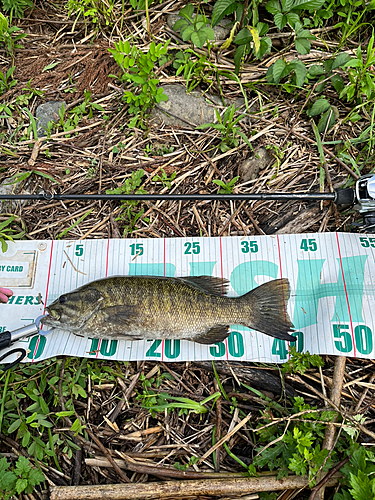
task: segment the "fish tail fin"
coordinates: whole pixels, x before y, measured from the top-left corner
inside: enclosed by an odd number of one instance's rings
[[[274,280],[266,283],[252,290],[240,298],[251,308],[251,322],[245,325],[251,328],[279,339],[290,341],[295,341],[295,337],[291,336],[288,332],[293,331],[294,327],[289,317],[286,309],[288,300],[290,296],[290,287],[288,278]]]

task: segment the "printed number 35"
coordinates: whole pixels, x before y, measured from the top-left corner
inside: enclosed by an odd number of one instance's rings
[[[242,242],[241,243],[241,249],[242,253],[250,253],[248,252],[254,253],[258,252],[258,246],[257,242],[253,241],[244,241]]]

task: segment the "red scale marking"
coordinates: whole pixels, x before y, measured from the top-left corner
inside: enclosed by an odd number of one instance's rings
[[[338,234],[336,231],[336,238],[338,250],[340,265],[343,281],[345,293],[347,304],[349,315],[351,333],[353,345],[353,356],[356,357],[356,349],[355,344],[354,331],[352,321],[351,313],[348,295],[347,290],[343,268],[342,262],[341,251],[339,241]]]
[[[48,271],[46,288],[45,299],[43,314],[45,316],[45,312],[47,301],[49,286],[51,269],[52,257],[53,245],[53,241],[52,239],[51,246],[50,257],[49,262],[49,266]],[[33,353],[33,357],[31,362],[33,363],[37,352],[40,341],[40,335],[37,340],[35,348]]]
[[[163,275],[165,278],[166,266],[166,241],[164,237],[163,239]],[[161,360],[163,363],[164,359],[164,344],[165,342],[163,338],[162,343],[162,347]]]
[[[221,274],[222,284],[224,279],[223,272],[223,259],[222,244],[222,240],[220,236],[219,240],[220,244],[220,258]],[[229,357],[228,352],[228,346],[227,339],[226,337],[225,342],[226,358],[228,361]],[[222,287],[222,295],[223,293],[224,287]]]
[[[281,252],[279,237],[280,236],[276,235],[277,240],[278,252],[279,261],[280,273],[280,279],[284,278],[283,277],[282,269]],[[288,340],[287,342],[288,348],[288,359],[290,359],[290,354],[289,349],[290,345]],[[286,310],[284,307],[284,313],[286,319]],[[284,300],[284,305],[285,303],[285,298]]]
[[[109,257],[109,249],[110,241],[108,238],[107,242],[106,259],[105,273],[105,277],[109,276],[108,275]],[[96,358],[97,360],[100,351],[102,340],[103,339],[99,339],[98,346],[96,353]]]

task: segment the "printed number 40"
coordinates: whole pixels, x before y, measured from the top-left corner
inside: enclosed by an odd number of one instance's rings
[[[317,244],[315,239],[302,239],[300,249],[306,251],[316,251],[317,249]]]

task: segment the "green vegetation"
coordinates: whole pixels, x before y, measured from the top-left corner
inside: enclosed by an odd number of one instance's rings
[[[122,72],[117,77],[122,82],[132,82],[132,90],[126,90],[122,99],[129,104],[129,114],[134,115],[129,123],[129,127],[141,126],[142,128],[146,128],[147,122],[147,115],[149,111],[154,105],[167,100],[162,87],[158,87],[159,81],[155,73],[155,63],[163,56],[167,53],[168,41],[164,44],[160,43],[157,45],[152,41],[149,50],[144,53],[135,46],[131,46],[128,41],[124,42],[120,40],[113,49],[109,49]]]
[[[42,472],[31,467],[29,460],[21,455],[20,455],[14,468],[10,469],[10,465],[5,458],[0,458],[0,492],[2,500],[10,500],[15,494],[28,493],[32,493],[36,485],[40,484],[44,480],[44,476]]]
[[[251,143],[250,143],[245,135],[241,130],[239,123],[244,117],[245,115],[241,114],[235,118],[235,114],[236,110],[234,104],[225,110],[222,117],[216,108],[215,111],[218,123],[209,123],[198,126],[197,129],[213,128],[217,130],[221,133],[221,142],[219,146],[220,151],[225,152],[234,147],[237,147],[239,143],[239,138],[242,138],[245,143],[252,149]]]
[[[7,17],[0,13],[0,45],[4,45],[5,49],[14,62],[15,53],[15,49],[23,47],[17,43],[19,41],[27,36],[25,33],[21,33],[17,34],[20,30],[17,26],[11,26],[11,23]]]
[[[135,209],[139,204],[140,202],[136,200],[129,200],[125,201],[122,201],[120,215],[114,220],[121,221],[125,224],[123,231],[124,236],[133,231],[138,220],[143,218],[144,209],[137,211]],[[132,194],[145,194],[146,192],[144,189],[140,188],[144,174],[142,169],[132,173],[129,178],[126,179],[122,185],[112,190],[107,190],[106,193],[119,195],[123,194],[127,195]],[[145,217],[143,220],[148,221]]]
[[[177,20],[174,26],[174,30],[180,32],[183,41],[191,41],[196,47],[201,48],[209,40],[214,40],[214,33],[213,28],[209,27],[209,23],[205,15],[199,13],[194,15],[194,6],[191,4],[187,4],[184,8],[180,10],[179,15],[182,19]],[[199,6],[197,11],[199,12]]]
[[[11,214],[0,214],[0,243],[2,252],[6,252],[8,246],[7,241],[13,241],[16,239],[21,239],[25,236],[26,232],[26,228],[23,220],[16,216]]]

